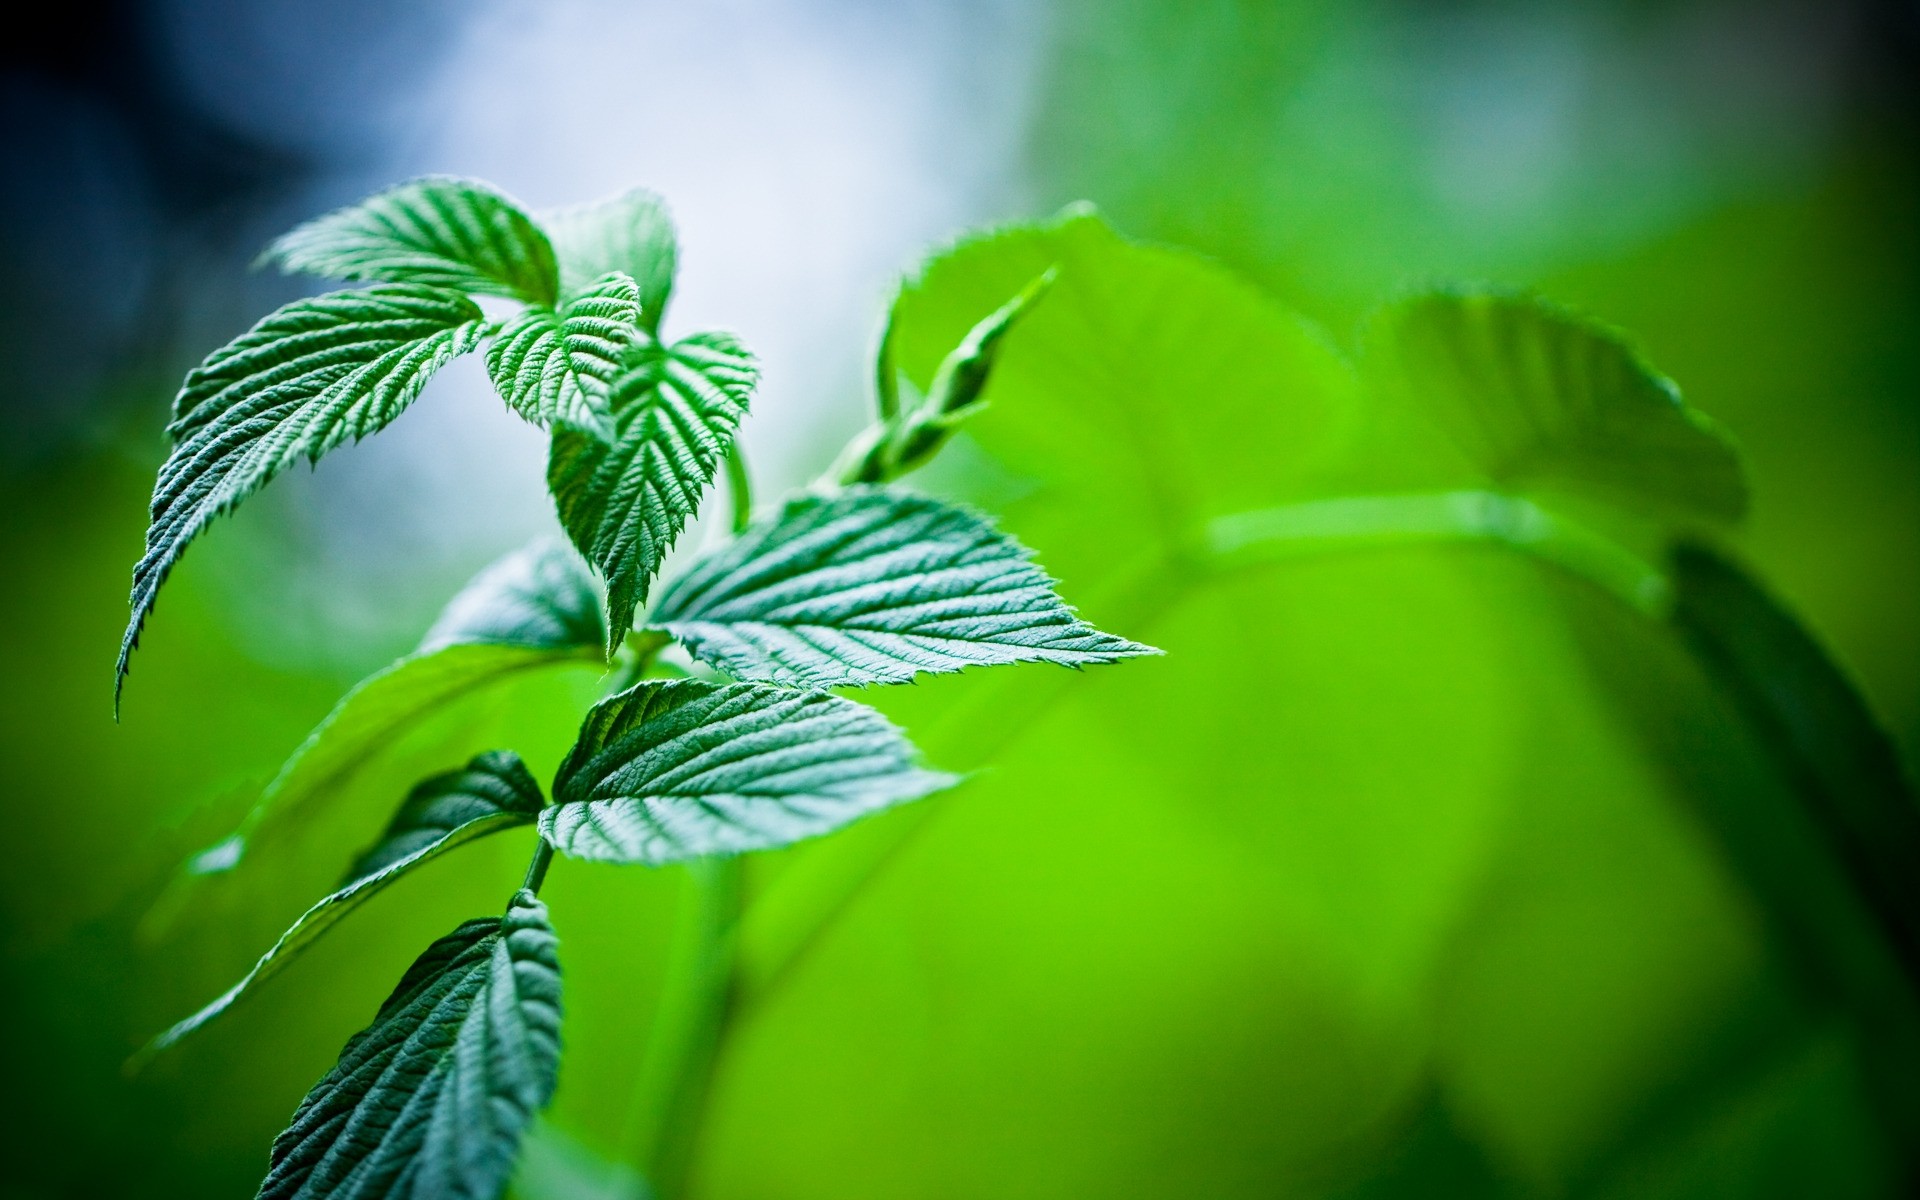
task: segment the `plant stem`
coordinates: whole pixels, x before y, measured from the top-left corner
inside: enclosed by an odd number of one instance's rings
[[[554,854],[553,846],[543,837],[539,837],[533,857],[529,864],[522,888],[537,895],[543,883]]]
[[[749,473],[742,450],[736,441],[726,459],[726,472],[731,508],[733,530],[736,534],[744,531],[751,522],[753,505],[752,487]]]

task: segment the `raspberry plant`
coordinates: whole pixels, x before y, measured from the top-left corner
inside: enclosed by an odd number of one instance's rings
[[[537,825],[537,850],[503,916],[470,920],[426,949],[276,1139],[261,1197],[498,1197],[506,1186],[525,1133],[557,1083],[562,1015],[559,943],[538,894],[555,855],[651,866],[703,860],[723,876],[731,855],[785,846],[950,786],[876,710],[823,689],[909,682],[921,674],[1038,660],[1080,668],[1155,652],[1077,620],[1024,548],[971,511],[897,489],[893,481],[927,462],[976,408],[1003,336],[1051,283],[1044,270],[962,338],[924,396],[904,402],[883,336],[877,378],[879,416],[817,485],[756,519],[746,468],[733,442],[759,377],[752,355],[730,334],[660,335],[675,270],[675,235],[660,200],[645,191],[536,219],[499,191],[475,181],[426,177],[295,228],[266,252],[282,268],[365,285],[288,303],[192,370],[176,398],[116,674],[116,703],[141,629],[171,568],[198,533],[290,466],[384,429],[447,361],[484,347],[487,372],[506,405],[551,436],[547,482],[571,545],[537,544],[498,562],[452,601],[418,651],[355,687],[292,757],[236,834],[190,864],[201,875],[237,869],[260,843],[291,837],[350,769],[437,708],[497,677],[587,656],[608,663],[607,696],[594,706],[546,792],[512,750],[492,751],[415,786],[380,837],[234,988],[156,1038],[142,1056],[163,1051],[220,1015],[365,900],[421,864],[503,828]],[[664,558],[724,464],[736,534],[650,596]],[[476,296],[519,302],[514,316],[490,319]],[[658,656],[678,642],[695,667],[676,671]]]

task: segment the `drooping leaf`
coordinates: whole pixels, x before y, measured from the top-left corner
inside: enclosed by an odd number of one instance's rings
[[[487,369],[495,387],[511,407],[541,427],[569,425],[605,435],[610,429],[609,389],[623,361],[639,337],[640,298],[632,278],[616,272],[601,279],[557,310],[531,306],[505,325],[486,352]]]
[[[341,279],[421,283],[551,306],[556,300],[559,279],[553,248],[539,226],[511,199],[487,183],[437,175],[410,181],[297,227],[271,245],[264,257],[290,271]]]
[[[371,1025],[348,1041],[336,1066],[310,1091],[273,1147],[271,1167],[258,1195],[266,1200],[496,1200],[505,1189],[522,1138],[536,1114],[551,1099],[558,1071],[561,982],[554,935],[543,903],[522,890],[502,918],[471,920],[435,943],[410,967]]]
[[[465,767],[426,779],[411,791],[378,841],[360,856],[347,873],[346,883],[352,885],[453,836],[475,822],[509,818],[531,821],[545,802],[540,788],[518,756],[510,751],[490,751],[475,757]]]
[[[408,796],[378,843],[359,857],[341,887],[307,910],[239,982],[212,1002],[156,1037],[140,1054],[140,1061],[166,1050],[223,1014],[244,996],[274,976],[348,914],[410,870],[484,835],[533,822],[544,800],[539,787],[518,757],[510,752],[490,752],[476,757],[466,767],[423,780]]]
[[[951,785],[955,778],[917,766],[912,748],[901,732],[870,708],[821,692],[797,691],[758,684],[716,684],[695,680],[647,681],[602,702],[588,715],[574,749],[556,776],[553,804],[540,815],[541,832],[561,851],[575,857],[655,865],[709,855],[773,848],[833,831],[857,818]]]
[[[972,665],[1040,661],[1072,666],[1107,663],[1154,651],[1100,631],[1074,617],[1026,549],[972,512],[937,500],[879,488],[857,487],[829,496],[803,496],[692,566],[664,589],[650,622],[684,643],[691,653],[737,678],[808,687],[907,682],[920,672],[952,672]]]
[[[482,333],[482,314],[470,300],[451,291],[415,285],[387,285],[297,301],[275,312],[190,374],[176,403],[177,418],[169,428],[177,443],[158,474],[144,554],[135,567],[129,624],[123,638],[116,675],[116,696],[143,624],[163,582],[189,542],[210,523],[298,460],[315,461],[333,448],[379,430],[405,410],[437,368],[476,345]]]
[[[606,201],[542,214],[558,256],[562,288],[568,295],[583,290],[595,280],[613,271],[623,272],[635,280],[640,298],[642,327],[656,335],[674,284],[677,252],[676,232],[663,199],[649,190],[636,188]]]
[[[617,382],[614,393],[618,434],[611,443],[570,429],[555,432],[547,479],[564,528],[584,555],[598,567],[607,582],[610,646],[623,637],[667,551],[695,510],[747,408],[758,373],[752,357],[731,335],[712,333],[692,336],[666,348],[650,347],[640,352]]]
[[[1731,522],[1746,510],[1746,484],[1736,452],[1720,428],[1684,403],[1677,388],[1609,330],[1534,298],[1509,294],[1459,291],[1421,296],[1391,306],[1375,319],[1367,349],[1367,366],[1383,416],[1410,414],[1438,427],[1483,479],[1498,486],[1586,494],[1629,510],[1651,509],[1695,519]]]
[[[459,698],[533,671],[600,658],[605,638],[597,591],[576,556],[558,543],[545,542],[510,553],[481,572],[445,608],[419,649],[357,684],[334,707],[274,776],[236,834],[195,858],[191,874],[220,873],[239,866],[253,841],[296,826],[304,813],[431,714]]]

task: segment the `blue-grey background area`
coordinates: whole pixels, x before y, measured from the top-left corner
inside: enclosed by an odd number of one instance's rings
[[[122,724],[110,717],[111,665],[171,387],[199,356],[313,284],[249,269],[261,245],[294,222],[416,173],[487,177],[534,207],[567,205],[643,184],[667,195],[683,234],[673,329],[734,328],[763,358],[767,376],[744,442],[768,492],[802,481],[865,420],[867,364],[879,314],[898,276],[959,231],[1091,199],[1127,234],[1198,248],[1317,320],[1344,346],[1379,298],[1435,278],[1529,285],[1623,327],[1743,444],[1758,500],[1739,546],[1859,681],[1912,761],[1920,740],[1920,188],[1913,4],[1877,3],[1046,0],[728,0],[712,4],[345,0],[73,0],[0,46],[0,563],[0,749],[9,853],[0,917],[0,1071],[11,1099],[0,1129],[0,1197],[249,1194],[277,1125],[428,929],[494,900],[440,868],[303,978],[264,997],[196,1061],[126,1082],[120,1059],[262,948],[258,929],[158,931],[148,914],[180,856],[218,836],[344,687],[412,645],[450,589],[495,555],[552,528],[539,436],[492,401],[476,360],[456,364],[390,432],[277,482],[187,554],[136,658]],[[600,984],[630,998],[635,1040],[648,1020],[676,880],[623,882],[618,908],[565,931],[570,953],[634,964]],[[1336,1119],[1292,1095],[1272,1121]],[[473,852],[508,875],[524,845]],[[1289,1175],[1289,1194],[1323,1194],[1327,1177]]]

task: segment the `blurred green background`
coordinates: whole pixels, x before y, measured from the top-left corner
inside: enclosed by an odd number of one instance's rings
[[[342,689],[411,646],[449,591],[488,559],[549,528],[538,437],[487,402],[473,362],[454,367],[393,432],[270,489],[189,553],[151,625],[115,726],[108,673],[173,382],[200,355],[306,285],[244,271],[260,244],[300,217],[425,170],[484,175],[538,206],[649,184],[673,203],[685,240],[674,328],[736,327],[768,367],[745,443],[768,495],[807,479],[865,418],[865,359],[892,280],[960,230],[1091,200],[1127,235],[1194,248],[1308,316],[1345,352],[1372,304],[1433,279],[1527,285],[1623,328],[1743,445],[1757,502],[1736,546],[1855,677],[1910,761],[1920,749],[1920,185],[1910,4],[1108,3],[347,4],[81,3],[59,31],[6,49],[0,287],[5,644],[0,745],[13,797],[0,978],[8,1025],[0,1196],[250,1195],[274,1132],[421,946],[463,918],[496,909],[527,853],[512,836],[467,848],[395,887],[219,1027],[130,1083],[118,1067],[132,1047],[226,986],[315,895],[312,879],[281,878],[225,911],[156,908],[180,859],[221,836]],[[1065,405],[1015,364],[976,433],[919,483],[999,510],[1094,621],[1169,650],[1167,658],[1079,675],[1036,667],[931,682],[883,698],[939,766],[980,771],[963,790],[752,865],[745,998],[720,1062],[690,1186],[710,1197],[1398,1196],[1899,1196],[1913,1181],[1920,1023],[1911,990],[1746,728],[1678,647],[1511,555],[1441,548],[1304,562],[1197,583],[1147,571],[1123,482],[1136,467],[1091,438],[1039,473],[1019,458],[1100,397]],[[612,1162],[635,1153],[636,1079],[686,883],[683,874],[560,864],[547,888],[567,967],[568,1058],[529,1197],[622,1195]],[[1257,494],[1290,471],[1301,414],[1221,433],[1232,382],[1116,345],[1122,409],[1220,456],[1211,494]],[[451,713],[357,781],[371,803],[504,738],[548,776],[595,681],[586,672]],[[1726,845],[1750,814],[1817,896],[1811,943]],[[781,911],[831,910],[821,936],[799,941]],[[332,876],[346,846],[316,847],[315,878]]]

